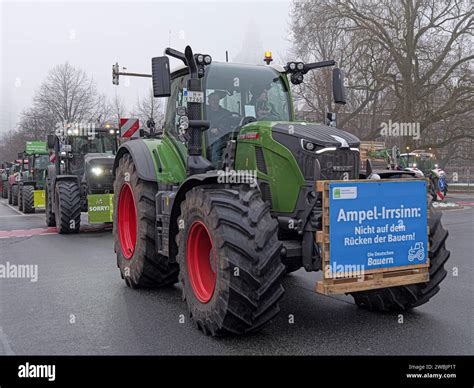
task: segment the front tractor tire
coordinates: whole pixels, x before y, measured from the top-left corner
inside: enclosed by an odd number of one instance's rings
[[[17,206],[18,204],[18,190],[19,188],[17,184],[13,184],[15,185],[12,185],[11,194],[11,203],[13,206]]]
[[[54,211],[58,233],[63,234],[67,234],[78,233],[80,229],[81,212],[80,189],[76,181],[57,181],[55,189],[55,209]]]
[[[11,186],[8,184],[7,196],[8,200],[8,204],[12,205],[13,200],[12,197],[12,186]]]
[[[6,181],[3,181],[2,186],[2,198],[7,199],[8,197],[8,181],[4,180]]]
[[[23,185],[22,185],[18,187],[18,210],[22,212],[23,212]]]
[[[25,214],[35,213],[34,202],[34,187],[32,186],[24,186],[22,192],[22,209]]]
[[[114,248],[117,256],[117,264],[127,285],[132,288],[153,288],[172,285],[178,282],[178,273],[179,269],[177,264],[170,262],[168,258],[157,253],[155,245],[155,195],[157,191],[157,183],[145,181],[139,178],[133,159],[129,154],[125,154],[120,160],[116,172],[116,178],[114,182],[113,223]]]
[[[429,253],[430,265],[429,270],[430,280],[425,283],[371,290],[352,293],[355,302],[358,306],[368,310],[381,312],[404,311],[427,303],[439,290],[439,285],[446,276],[447,272],[444,267],[445,262],[449,259],[450,253],[446,248],[446,240],[448,236],[448,232],[443,227],[441,223],[441,213],[430,207],[429,224],[430,233],[429,236]]]
[[[46,204],[45,207],[45,211],[46,223],[48,227],[52,227],[56,226],[56,221],[52,199],[53,198],[52,191],[52,183],[50,179],[46,177],[45,200]]]
[[[8,181],[3,181],[2,198],[3,198],[7,199],[8,197]]]
[[[183,288],[183,296],[187,303],[190,314],[200,330],[206,334],[215,335],[243,334],[256,331],[268,323],[279,313],[278,303],[284,292],[281,281],[285,268],[280,259],[281,247],[277,234],[278,226],[275,220],[271,218],[269,205],[263,201],[258,190],[251,189],[243,185],[228,190],[215,185],[195,187],[186,194],[186,198],[181,205],[181,215],[178,221],[179,231],[177,238],[178,252],[177,260],[180,267],[180,278]]]

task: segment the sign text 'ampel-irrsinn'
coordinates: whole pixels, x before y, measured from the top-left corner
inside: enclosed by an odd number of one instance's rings
[[[388,267],[421,264],[426,264],[428,259],[427,208],[426,181],[413,180],[388,182],[380,181],[330,183],[330,250],[331,272],[339,272],[337,268],[346,268],[354,265],[365,270]]]

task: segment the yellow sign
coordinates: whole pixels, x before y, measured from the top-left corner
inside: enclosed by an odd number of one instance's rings
[[[39,209],[44,209],[45,207],[45,190],[34,190],[34,208],[36,209],[41,208]]]

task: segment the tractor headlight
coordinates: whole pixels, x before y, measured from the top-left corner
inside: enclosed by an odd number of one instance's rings
[[[103,174],[104,172],[104,170],[100,167],[93,167],[91,170],[92,174],[97,175],[95,176],[99,176]]]
[[[211,64],[212,60],[211,56],[206,54],[196,54],[195,57],[196,61],[198,65],[207,65]]]
[[[297,66],[296,64],[298,70],[302,71],[304,68],[304,64],[300,62],[298,64],[297,62]]]
[[[303,81],[303,74],[301,73],[293,73],[291,76],[291,82],[296,85],[302,83]]]

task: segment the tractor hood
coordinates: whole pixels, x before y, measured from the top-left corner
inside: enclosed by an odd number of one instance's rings
[[[114,161],[114,155],[105,153],[89,153],[84,156],[85,174],[84,178],[87,183],[88,194],[96,194],[109,193],[113,192],[113,173],[112,173]]]
[[[325,180],[358,179],[359,175],[359,167],[360,161],[359,148],[360,142],[358,138],[351,134],[342,130],[326,125],[314,123],[288,122],[277,122],[272,124],[272,135],[273,139],[287,148],[292,154],[299,166],[302,174],[306,181]]]
[[[278,123],[272,126],[272,132],[276,140],[282,136],[288,135],[309,141],[319,148],[334,147],[338,148],[359,147],[360,141],[357,137],[345,131],[326,125],[314,123]]]

